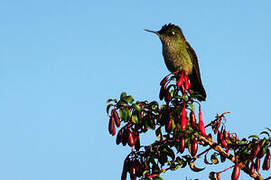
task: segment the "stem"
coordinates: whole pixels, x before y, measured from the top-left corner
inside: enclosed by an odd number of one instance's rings
[[[231,160],[234,164],[237,157],[238,159],[238,157],[231,154],[225,151],[224,149],[214,142],[210,140],[209,140],[203,136],[202,137],[200,134],[199,139],[202,141],[209,144],[213,149],[217,151],[221,154],[225,156],[226,158],[230,160]],[[250,175],[249,169],[244,165],[246,164],[240,163],[239,164],[240,168],[246,173],[249,175]],[[264,180],[262,176],[258,173],[258,175],[256,172],[252,174],[251,177],[258,180]]]
[[[206,153],[207,152],[213,148],[211,147],[210,147],[204,151],[196,156],[195,158],[197,159],[198,158],[202,155]]]
[[[226,171],[234,167],[234,166],[235,165],[231,166],[230,167],[225,169],[225,170],[218,172],[215,173],[218,174]]]

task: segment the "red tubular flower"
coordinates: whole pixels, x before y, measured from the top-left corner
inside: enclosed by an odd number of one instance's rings
[[[234,180],[238,180],[240,173],[240,167],[238,163],[239,162],[236,162],[232,173],[231,179]]]
[[[268,148],[264,161],[263,166],[263,170],[269,170],[270,166],[270,161],[271,157],[269,149]]]
[[[138,151],[140,148],[140,136],[138,135],[134,138],[136,138],[135,147],[136,150]]]
[[[115,123],[117,127],[120,127],[120,119],[116,110],[115,108],[112,112],[112,114],[114,117]]]
[[[179,150],[182,154],[183,153],[185,148],[185,139],[183,135],[181,135],[180,139]]]
[[[184,73],[185,85],[185,89],[190,89],[191,86],[190,81],[187,75],[185,74],[187,73]]]
[[[190,122],[193,129],[196,129],[196,119],[195,115],[193,111],[191,111],[190,114]]]
[[[129,146],[133,147],[135,144],[135,139],[133,134],[130,130],[128,133],[128,142]]]
[[[182,112],[181,119],[181,130],[184,131],[186,129],[187,123],[186,113],[185,104],[183,104]]]
[[[224,138],[223,138],[221,142],[223,148],[227,149],[227,143]]]
[[[198,143],[196,139],[193,139],[191,146],[191,155],[194,156],[196,155],[198,148]]]
[[[184,71],[182,71],[181,75],[177,83],[177,86],[180,87],[182,86],[183,82]]]
[[[170,117],[169,118],[167,124],[166,124],[166,131],[168,134],[171,131],[172,128],[172,118]],[[170,115],[169,115],[170,116]]]
[[[217,143],[220,144],[221,143],[220,136],[221,138],[221,133],[222,132],[218,131],[217,136]]]
[[[109,132],[113,137],[115,135],[116,131],[115,125],[114,118],[113,116],[110,116],[109,125]]]
[[[256,158],[255,163],[255,167],[256,171],[259,171],[260,167],[260,158]]]
[[[260,143],[259,142],[255,142],[252,147],[251,155],[251,159],[254,159],[258,154],[260,150]]]
[[[122,141],[122,129],[120,129],[117,135],[116,142],[117,145],[121,143]]]
[[[163,99],[165,96],[166,92],[164,91],[166,91],[164,86],[161,86],[159,94],[159,99],[162,100],[163,100]]]
[[[253,161],[252,160],[249,171],[251,177],[255,172],[255,166]]]
[[[201,107],[199,107],[199,129],[202,135],[205,136],[206,136],[205,125],[204,127],[202,112],[201,111]]]

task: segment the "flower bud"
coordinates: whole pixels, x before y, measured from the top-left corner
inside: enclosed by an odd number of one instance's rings
[[[113,116],[110,116],[109,125],[109,132],[113,137],[115,135],[116,131],[115,124]]]
[[[177,83],[177,86],[180,87],[182,86],[183,82],[184,71],[182,71],[181,75]]]
[[[186,128],[187,124],[187,120],[186,113],[185,104],[183,104],[182,112],[181,119],[181,129],[183,132]]]
[[[205,125],[204,127],[202,112],[201,113],[201,108],[199,108],[199,129],[202,135],[205,136],[206,136]]]
[[[194,156],[196,155],[198,148],[198,143],[196,139],[193,139],[191,146],[191,155]]]
[[[271,157],[269,149],[268,149],[266,153],[266,154],[263,165],[263,170],[269,170],[270,166],[270,161]]]
[[[193,129],[196,129],[196,119],[195,115],[193,111],[191,111],[190,114],[190,122]]]
[[[236,162],[232,173],[231,179],[234,180],[238,180],[240,173],[240,167],[238,163],[239,162]]]
[[[185,148],[185,139],[183,135],[181,135],[180,139],[179,150],[182,154],[183,153]]]
[[[112,114],[114,117],[115,123],[117,127],[120,127],[120,119],[116,110],[114,110],[113,109]]]

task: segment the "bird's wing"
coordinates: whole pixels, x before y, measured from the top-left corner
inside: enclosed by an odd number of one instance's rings
[[[201,81],[200,71],[199,67],[198,60],[197,56],[194,50],[188,42],[186,42],[187,44],[187,48],[186,48],[191,58],[193,65],[193,69],[196,73],[197,78]]]
[[[202,84],[201,78],[199,65],[198,63],[198,59],[196,54],[194,50],[190,45],[187,41],[187,51],[189,54],[191,58],[193,64],[193,68],[192,75],[191,80],[190,78],[192,89],[193,89],[201,93],[203,99],[207,98],[206,97],[206,93]],[[194,88],[193,86],[194,84]]]

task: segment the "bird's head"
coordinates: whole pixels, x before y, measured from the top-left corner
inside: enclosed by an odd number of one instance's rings
[[[148,32],[155,33],[157,35],[158,35],[162,42],[174,40],[181,39],[185,39],[181,29],[180,27],[170,23],[165,25],[158,31],[155,31],[146,29],[144,30]]]

